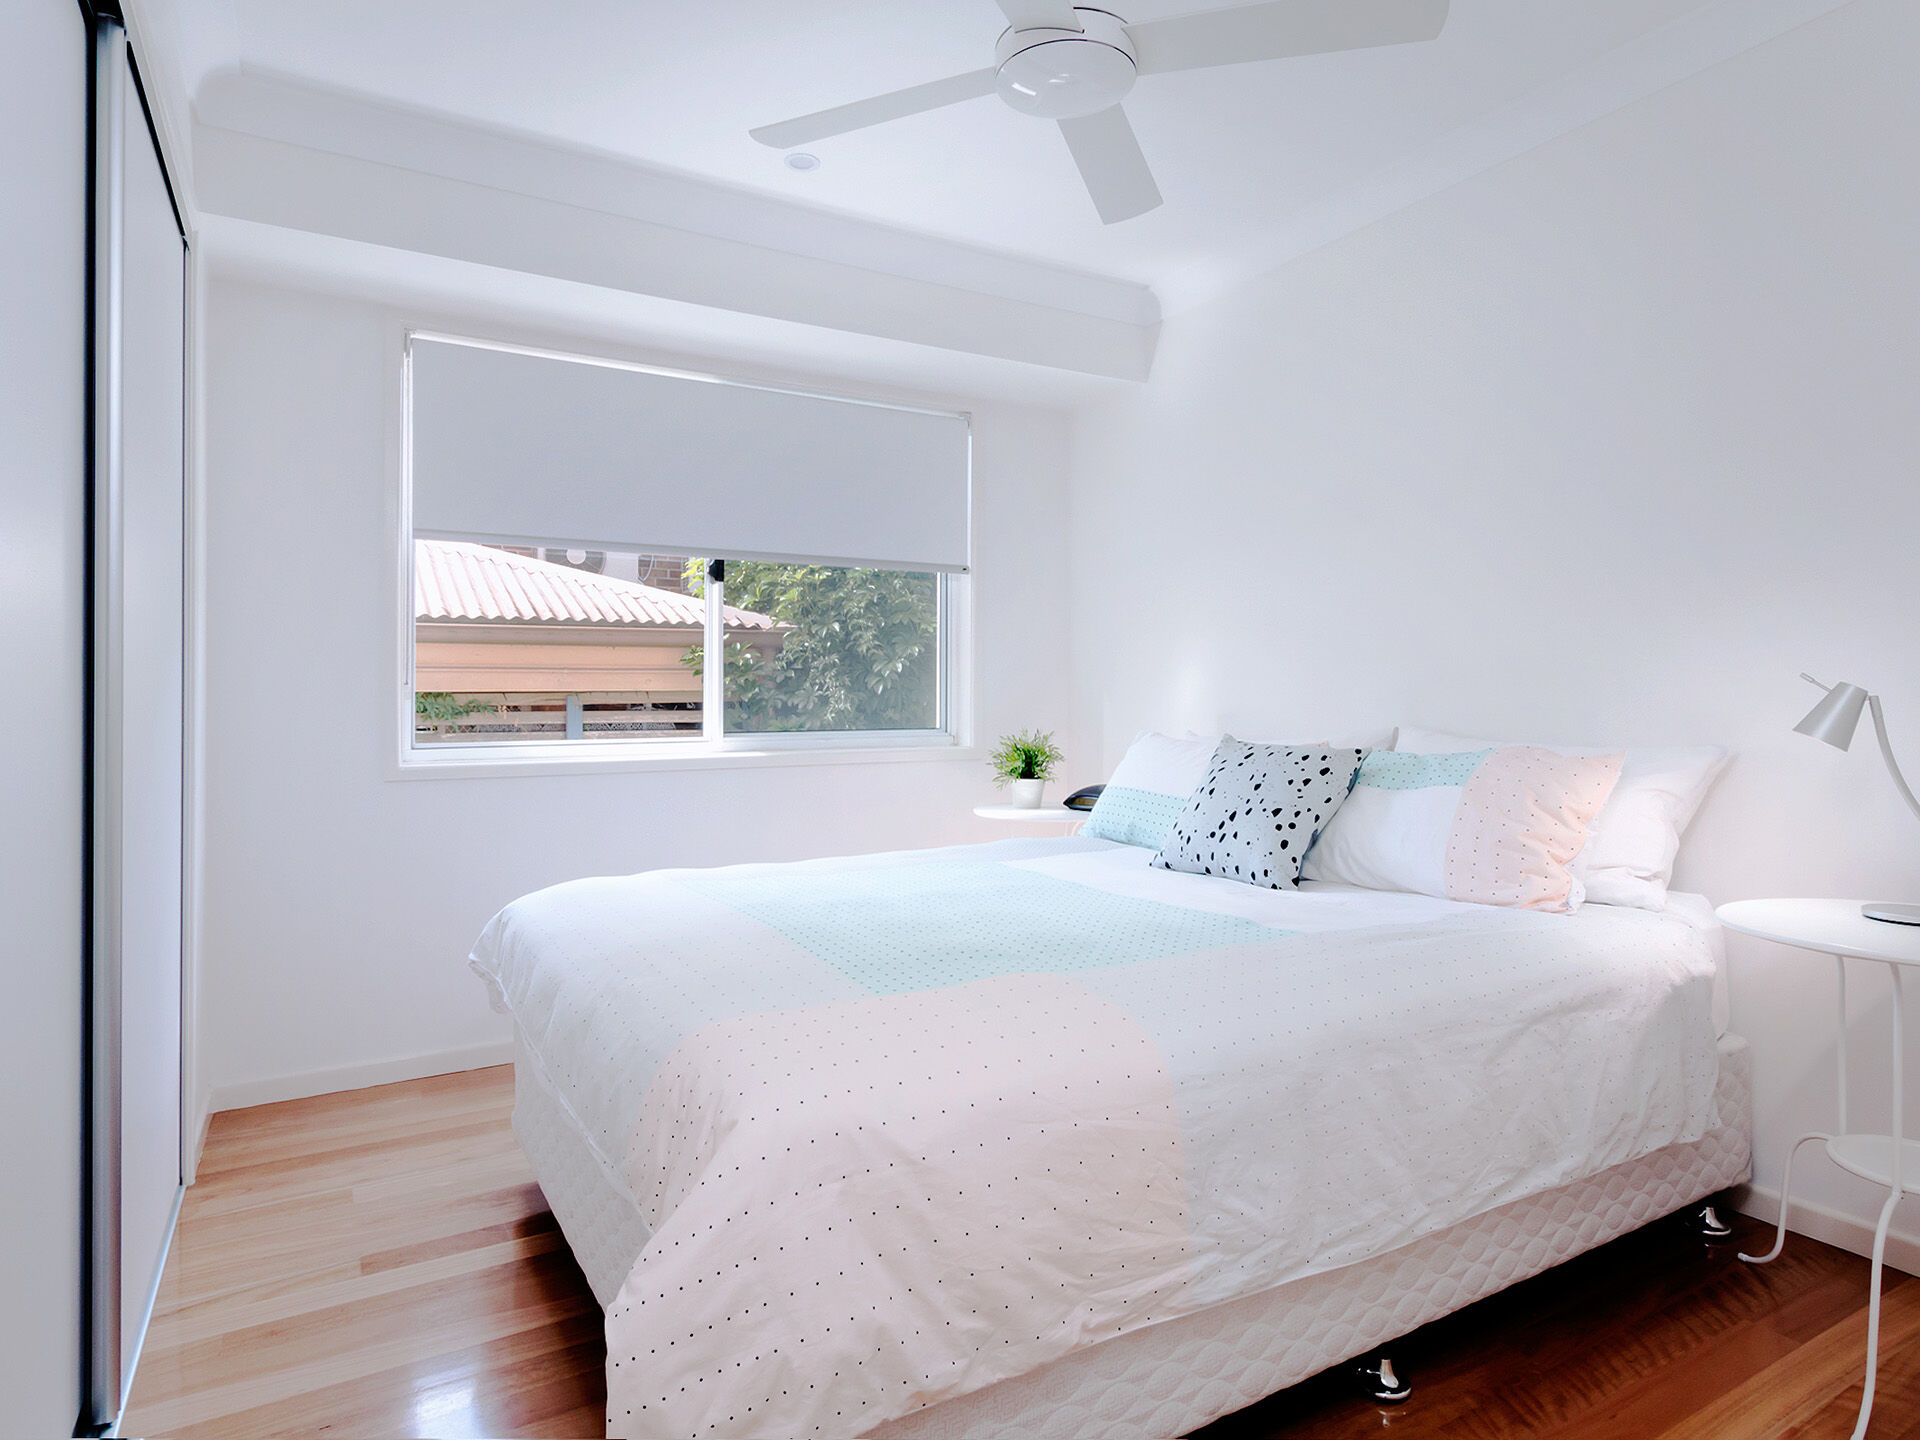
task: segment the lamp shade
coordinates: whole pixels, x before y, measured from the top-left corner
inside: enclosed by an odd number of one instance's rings
[[[1817,739],[1842,750],[1849,748],[1863,710],[1868,700],[1868,692],[1857,685],[1843,682],[1833,685],[1802,721],[1794,727],[1796,732]]]

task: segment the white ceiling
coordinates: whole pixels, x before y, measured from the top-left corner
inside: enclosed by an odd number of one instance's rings
[[[1003,21],[994,0],[561,0],[173,0],[189,87],[226,66],[273,74],[672,170],[978,246],[1176,290],[1191,275],[1248,270],[1274,237],[1435,144],[1529,98],[1549,97],[1610,53],[1728,0],[1454,0],[1445,33],[1431,44],[1145,77],[1126,104],[1167,202],[1157,212],[1108,228],[1099,224],[1056,130],[988,98],[812,145],[823,166],[801,175],[747,136],[748,127],[987,64]],[[1120,0],[1128,20],[1213,8],[1199,0]]]

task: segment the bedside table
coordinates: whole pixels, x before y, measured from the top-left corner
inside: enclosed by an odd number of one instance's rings
[[[1022,807],[1006,805],[978,805],[972,810],[975,816],[989,820],[1027,824],[1048,824],[1068,826],[1067,834],[1075,834],[1090,812],[1070,809],[1058,803],[1032,807]]]
[[[1740,1256],[1749,1263],[1766,1263],[1778,1257],[1785,1243],[1793,1160],[1804,1143],[1820,1139],[1834,1163],[1856,1175],[1889,1189],[1876,1228],[1872,1256],[1867,1352],[1863,1399],[1852,1440],[1863,1440],[1869,1423],[1876,1384],[1883,1256],[1888,1229],[1896,1203],[1903,1194],[1920,1190],[1920,1143],[1906,1139],[1903,1106],[1903,987],[1906,967],[1920,967],[1920,928],[1864,918],[1858,900],[1767,899],[1736,902],[1719,907],[1716,915],[1727,929],[1835,958],[1838,995],[1838,1134],[1812,1133],[1800,1137],[1790,1149],[1783,1178],[1779,1220],[1774,1246],[1765,1256]],[[1848,1121],[1846,1010],[1846,959],[1884,963],[1893,985],[1892,1135],[1852,1133]]]

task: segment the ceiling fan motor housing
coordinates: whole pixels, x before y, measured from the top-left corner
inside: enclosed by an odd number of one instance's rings
[[[1093,114],[1117,104],[1131,89],[1137,75],[1132,48],[1122,20],[1108,11],[1075,6],[1082,31],[1045,27],[1005,30],[996,46],[996,87],[1001,98],[1013,109],[1041,118],[1064,119]]]

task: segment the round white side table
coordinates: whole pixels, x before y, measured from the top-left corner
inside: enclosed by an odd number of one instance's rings
[[[977,805],[973,811],[975,816],[988,820],[1028,824],[1066,825],[1068,834],[1075,833],[1086,819],[1089,812],[1071,809],[1061,804],[1054,803],[1035,807],[1022,807],[1006,805]]]
[[[1777,1233],[1773,1248],[1763,1256],[1740,1255],[1745,1262],[1768,1263],[1780,1254],[1785,1242],[1794,1158],[1805,1143],[1820,1139],[1833,1162],[1854,1174],[1889,1189],[1878,1219],[1872,1252],[1868,1335],[1864,1391],[1853,1440],[1864,1440],[1870,1419],[1876,1383],[1884,1248],[1895,1205],[1903,1194],[1920,1189],[1920,1143],[1905,1138],[1903,1107],[1903,985],[1906,966],[1920,967],[1920,928],[1863,918],[1858,900],[1796,899],[1757,899],[1722,905],[1716,914],[1728,929],[1835,958],[1838,992],[1838,1134],[1816,1132],[1801,1136],[1789,1151],[1783,1180]],[[1853,1133],[1848,1126],[1846,959],[1880,962],[1887,967],[1892,987],[1892,1135]]]

